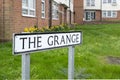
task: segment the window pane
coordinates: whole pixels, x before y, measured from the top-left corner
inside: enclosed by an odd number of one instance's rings
[[[107,3],[107,0],[103,0],[103,3]]]
[[[41,5],[42,7],[42,11],[45,11],[45,5],[43,1]]]
[[[91,12],[91,19],[94,20],[95,20],[95,12]]]
[[[35,4],[36,0],[22,0],[22,12],[23,16],[35,16]]]
[[[54,19],[58,19],[59,17],[58,8],[58,4],[55,2],[53,2],[52,9],[52,18]]]
[[[95,6],[95,0],[91,0],[91,6]]]
[[[33,8],[35,9],[36,0],[33,0]]]
[[[22,9],[22,14],[28,15],[28,9]]]
[[[27,7],[28,7],[28,0],[22,0],[22,6]]]
[[[31,10],[30,11],[30,15],[34,15],[33,16],[35,15],[35,11]]]
[[[113,10],[112,17],[117,17],[117,13],[118,12],[114,11]]]
[[[45,14],[43,12],[42,14],[42,18],[45,18]]]
[[[33,0],[30,0],[30,6],[29,4],[30,8],[33,8]]]
[[[89,6],[90,6],[90,0],[86,0],[86,5]]]
[[[113,0],[113,3],[116,3],[116,0]]]
[[[108,17],[111,17],[111,11],[108,11]]]
[[[41,10],[42,18],[45,18],[45,0],[42,0],[41,5],[41,9],[42,11]]]
[[[106,17],[106,11],[103,11],[102,13],[102,17]]]
[[[29,6],[30,8],[35,9],[35,0],[29,0],[29,4],[30,2]]]
[[[108,1],[108,3],[111,3],[113,1],[109,0]]]

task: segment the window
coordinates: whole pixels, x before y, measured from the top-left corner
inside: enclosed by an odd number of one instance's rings
[[[107,16],[106,11],[102,11],[102,17],[106,17]]]
[[[95,0],[86,0],[86,5],[89,6],[95,6]]]
[[[35,17],[35,1],[37,0],[22,0],[22,15],[24,16]]]
[[[116,0],[112,0],[112,3],[116,3]]]
[[[58,8],[58,4],[57,3],[53,1],[52,8],[52,19],[58,19],[59,17]]]
[[[113,1],[109,0],[108,1],[108,3],[111,3]]]
[[[41,13],[42,13],[41,17],[44,18],[45,18],[45,0],[42,0],[41,5]]]
[[[117,12],[115,11],[113,11],[112,16],[116,18],[117,16]]]
[[[95,0],[91,0],[91,6],[95,6]]]
[[[117,11],[102,11],[102,17],[105,18],[116,18],[117,16]]]
[[[89,6],[90,6],[90,0],[86,0],[86,5]]]
[[[116,0],[103,0],[103,3],[116,3]]]
[[[111,11],[107,11],[107,17],[111,17],[112,15],[111,16]]]
[[[88,21],[94,21],[96,19],[95,15],[96,17],[95,11],[85,11],[85,20]]]
[[[103,0],[103,3],[107,3],[107,0]]]

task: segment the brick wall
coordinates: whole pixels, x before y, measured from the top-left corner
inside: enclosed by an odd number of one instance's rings
[[[75,17],[74,21],[75,19],[75,23],[81,24],[83,21],[84,14],[83,9],[83,0],[74,0],[74,8],[75,14],[74,19]]]
[[[0,42],[4,36],[3,35],[4,31],[3,33],[3,3],[2,5],[3,1],[4,0],[0,0]]]
[[[38,27],[44,26],[48,26],[48,14],[46,14],[46,18],[45,19],[41,19],[41,1],[39,0],[35,0],[37,1],[36,4],[37,2],[36,7],[36,17],[32,18],[34,17],[26,17],[22,16],[22,0],[4,0],[4,17],[3,15],[4,19],[4,25],[3,27],[0,22],[0,27],[1,28],[0,30],[1,34],[0,37],[2,40],[3,36],[5,40],[11,39],[12,37],[12,33],[16,33],[23,32],[24,28],[26,27],[30,27],[36,25],[40,26]],[[48,6],[48,1],[46,4],[47,8],[46,6],[46,13],[48,13],[48,9],[47,9],[49,5]],[[0,9],[2,9],[1,6],[2,4],[3,6],[2,1],[3,0],[0,0]],[[2,19],[1,16],[0,19]]]
[[[63,24],[64,22],[64,6],[61,4],[59,8],[60,12],[59,10],[59,16],[60,14],[59,18],[60,20],[60,24]]]
[[[70,14],[68,8],[67,10],[67,22],[69,25],[70,21]]]
[[[37,2],[36,7],[36,17],[32,18],[34,17],[28,17],[22,16],[22,10],[21,12],[22,8],[21,5],[22,7],[22,2],[21,1],[23,0],[17,0],[19,1],[14,0],[13,13],[14,11],[13,20],[14,30],[13,28],[14,31],[12,32],[22,32],[23,31],[25,27],[30,27],[36,25],[40,28],[41,27],[45,27],[49,25],[48,23],[49,19],[49,0],[46,0],[46,5],[45,3],[46,8],[45,12],[46,10],[45,14],[46,12],[45,17],[46,18],[41,18],[41,0],[36,0],[36,4]],[[57,20],[52,20],[52,25],[59,25],[60,23],[59,19]]]
[[[74,22],[74,12],[72,12],[67,9],[66,13],[67,11],[67,15],[66,19],[67,17],[67,22],[65,23],[69,24],[73,24]],[[70,19],[70,17],[71,17],[71,18]]]
[[[66,6],[62,4],[61,4],[59,8],[60,12],[59,10],[59,16],[60,24],[66,24],[67,22],[67,6]]]
[[[67,8],[65,8],[64,11],[64,23],[67,24]]]
[[[1,0],[0,5],[1,6],[0,9],[1,14],[0,15],[1,15],[0,18],[1,22],[0,20],[0,32],[1,36],[0,34],[0,40],[5,40],[3,39],[7,40],[10,39],[11,35],[11,25],[10,27],[11,21],[11,16],[10,18],[11,14],[10,13],[12,8],[11,7],[11,0]]]
[[[13,6],[13,12],[11,12],[15,15],[12,15],[13,19],[13,23],[12,21],[13,25],[13,32],[17,33],[22,32],[23,32],[24,28],[26,27],[30,27],[35,25],[39,25],[40,23],[40,21],[41,15],[39,15],[40,11],[40,6],[41,8],[40,4],[41,6],[40,0],[36,0],[36,4],[37,2],[36,7],[36,17],[30,17],[22,16],[22,0],[16,0],[18,1],[14,0],[12,1],[14,1]],[[39,8],[38,6],[39,4]]]
[[[96,21],[100,21],[101,19],[101,10],[97,10],[96,12],[95,10],[96,16],[95,22]]]

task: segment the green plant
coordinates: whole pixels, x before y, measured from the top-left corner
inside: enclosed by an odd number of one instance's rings
[[[56,32],[65,31],[69,31],[70,30],[70,26],[69,28],[67,24],[60,24],[62,25],[53,26],[50,28],[46,26],[39,29],[38,26],[31,27],[27,28],[27,26],[24,30],[24,32]]]

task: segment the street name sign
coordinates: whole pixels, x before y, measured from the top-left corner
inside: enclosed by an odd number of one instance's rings
[[[80,32],[61,32],[57,33],[28,33],[14,34],[13,37],[13,50],[14,48],[13,53],[16,54],[25,53],[37,51],[43,50],[56,48],[61,47],[63,47],[67,46],[80,44],[82,42],[82,38],[80,37],[82,37],[82,33]]]
[[[50,33],[52,32],[48,33],[25,33],[17,34],[13,34],[13,53],[14,55],[19,54],[23,55],[22,56],[22,80],[30,80],[30,54],[31,52],[40,51],[44,50],[57,48],[62,47],[69,47],[68,56],[68,79],[70,79],[70,80],[74,78],[74,49],[75,45],[81,44],[82,42],[82,32],[80,31],[73,31],[75,32],[71,31],[73,32],[58,32],[54,33],[56,32]]]

